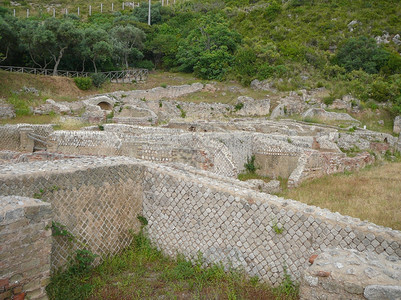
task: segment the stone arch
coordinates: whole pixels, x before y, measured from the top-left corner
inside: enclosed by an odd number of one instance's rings
[[[109,104],[111,103],[104,101],[102,101],[97,104],[102,110],[112,110],[113,108],[112,104]]]

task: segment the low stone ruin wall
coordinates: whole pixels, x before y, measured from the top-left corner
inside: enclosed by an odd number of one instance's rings
[[[0,299],[24,299],[24,295],[31,299],[42,299],[46,296],[45,287],[49,283],[50,273],[50,257],[52,241],[51,233],[46,227],[50,225],[51,217],[51,205],[36,199],[14,196],[0,196],[0,259]]]
[[[124,95],[123,99],[137,99],[142,100],[140,99],[149,100],[158,100],[164,98],[175,98],[179,97],[183,95],[189,94],[201,91],[204,86],[200,83],[194,83],[190,85],[172,86],[167,86],[166,88],[160,87],[153,88],[148,90],[135,90],[127,92],[120,92],[122,91],[112,93],[109,95],[120,97]]]
[[[354,157],[348,157],[343,153],[309,151],[305,151],[299,158],[296,167],[288,178],[288,187],[292,188],[296,187],[305,180],[318,178],[327,175],[349,171],[353,171],[361,169],[368,165],[372,164],[375,160],[374,156],[367,152],[360,153]]]
[[[64,265],[77,248],[88,247],[94,252],[100,255],[116,253],[130,244],[132,237],[128,230],[139,230],[139,225],[136,216],[142,212],[142,181],[144,166],[123,158],[107,158],[103,159],[87,157],[83,158],[52,161],[41,161],[15,164],[11,166],[0,165],[0,195],[16,195],[28,197],[35,197],[52,204],[53,220],[65,226],[78,240],[74,243],[63,237],[55,237],[52,248],[52,267],[54,268]]]
[[[93,131],[89,130],[77,131],[56,131],[48,138],[48,151],[80,155],[128,156],[161,163],[172,162],[181,162],[204,170],[208,170],[218,174],[233,177],[237,176],[244,168],[244,163],[252,154],[252,136],[241,133],[221,133],[201,134],[178,132],[182,134],[174,134],[176,130],[164,129],[164,134],[158,130],[149,130],[148,134],[138,135],[134,133],[124,133],[113,130],[107,131]],[[130,127],[123,124],[123,128]]]
[[[25,151],[32,152],[34,148],[43,148],[46,146],[42,143],[28,138],[26,134],[32,133],[40,136],[45,139],[54,131],[52,125],[42,125],[20,124],[15,125],[0,125],[0,150]]]

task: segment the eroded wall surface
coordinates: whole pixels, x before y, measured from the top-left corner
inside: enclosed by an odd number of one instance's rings
[[[50,257],[52,240],[50,230],[47,229],[51,221],[51,205],[40,200],[30,198],[14,196],[0,196],[0,203],[1,207],[0,214],[0,299],[23,299],[25,295],[30,299],[42,299],[46,296],[45,287],[49,283],[50,273]]]

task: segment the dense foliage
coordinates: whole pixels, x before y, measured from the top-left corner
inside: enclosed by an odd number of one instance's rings
[[[253,79],[268,79],[280,90],[325,87],[331,91],[331,99],[351,94],[366,103],[370,101],[393,102],[395,107],[399,107],[401,96],[401,38],[396,34],[401,34],[401,2],[394,0],[227,0],[192,0],[184,2],[177,1],[175,6],[163,7],[158,3],[152,5],[152,26],[147,26],[148,8],[145,1],[132,12],[108,14],[94,14],[86,20],[72,15],[55,20],[44,15],[40,18],[16,19],[4,9],[0,9],[0,59],[2,64],[50,67],[54,69],[85,70],[92,72],[131,67],[160,68],[175,71],[192,72],[202,79],[235,79],[248,86]]]

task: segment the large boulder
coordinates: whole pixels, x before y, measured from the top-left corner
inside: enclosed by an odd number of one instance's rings
[[[319,108],[309,108],[304,114],[303,112],[302,118],[305,119],[311,118],[315,118],[326,121],[344,121],[359,124],[360,122],[352,117],[348,114],[347,113],[343,113],[329,112],[323,109]]]

